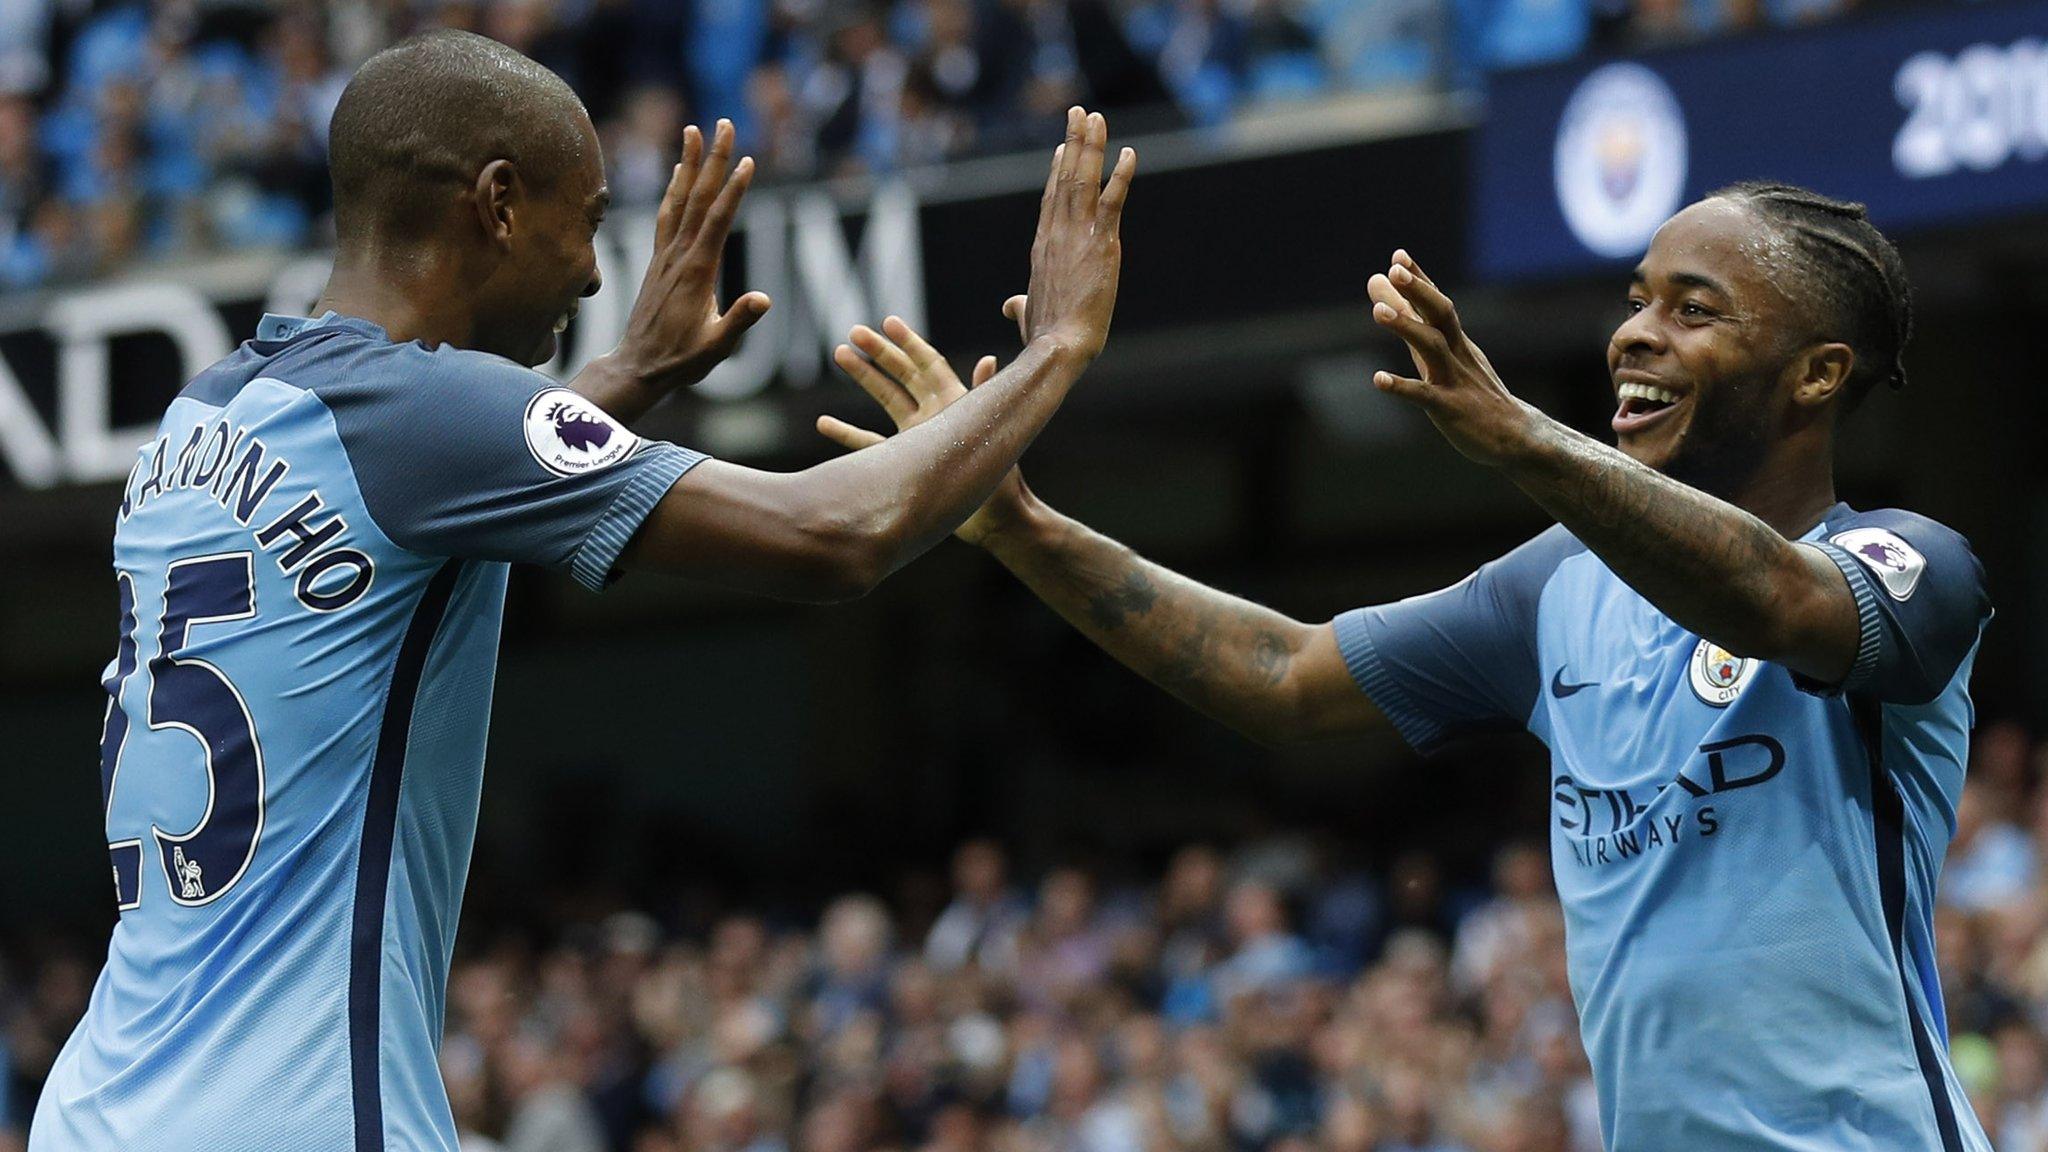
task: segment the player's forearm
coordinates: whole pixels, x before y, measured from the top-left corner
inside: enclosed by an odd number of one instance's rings
[[[1306,735],[1291,676],[1294,662],[1316,629],[1256,604],[1208,587],[1143,558],[1129,548],[1027,496],[1017,515],[983,545],[1052,609],[1121,663],[1204,713],[1263,743],[1280,743]]]
[[[811,470],[868,547],[876,581],[948,537],[985,501],[1056,411],[1089,362],[1087,357],[1060,340],[1034,340],[1008,367],[927,422],[904,431],[873,448],[829,461]]]
[[[1847,673],[1856,651],[1856,612],[1845,584],[1824,558],[1794,544],[1765,522],[1741,508],[1672,479],[1556,421],[1537,419],[1525,447],[1503,465],[1508,476],[1644,597],[1678,624],[1739,654],[1781,662],[1816,678],[1835,682]]]

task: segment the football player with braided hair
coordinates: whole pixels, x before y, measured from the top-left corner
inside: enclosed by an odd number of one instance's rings
[[[1014,472],[958,535],[988,550],[1056,611],[1116,658],[1197,708],[1264,742],[1304,741],[1391,728],[1424,753],[1469,730],[1519,725],[1551,750],[1551,846],[1583,1036],[1596,1077],[1606,1147],[1619,1151],[1911,1150],[1990,1152],[1950,1062],[1933,935],[1934,896],[1962,785],[1972,714],[1967,680],[1990,609],[1981,569],[1961,536],[1911,511],[1855,509],[1837,499],[1832,470],[1839,421],[1876,385],[1901,386],[1912,295],[1897,251],[1856,205],[1782,184],[1742,183],[1716,191],[1664,223],[1628,283],[1628,313],[1607,343],[1614,446],[1572,430],[1514,395],[1464,328],[1450,299],[1405,251],[1368,283],[1373,319],[1407,344],[1416,375],[1377,371],[1374,386],[1419,408],[1464,456],[1505,474],[1558,523],[1448,589],[1307,624],[1175,574],[1045,505]],[[935,351],[897,322],[858,331],[840,362],[907,429],[966,393]],[[820,430],[851,449],[882,438],[830,419]]]

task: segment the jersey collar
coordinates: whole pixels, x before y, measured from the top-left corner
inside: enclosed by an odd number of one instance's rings
[[[257,325],[255,340],[266,342],[286,342],[308,332],[324,328],[341,328],[388,342],[388,335],[383,328],[369,321],[328,310],[316,319],[283,314],[265,313]]]

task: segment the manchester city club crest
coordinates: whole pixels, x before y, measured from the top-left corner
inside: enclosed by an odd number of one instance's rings
[[[535,459],[549,471],[564,477],[606,468],[629,456],[640,442],[636,436],[595,405],[566,388],[551,388],[537,394],[525,409],[524,426],[526,442]]]
[[[1554,150],[1554,181],[1560,209],[1574,236],[1592,252],[1611,259],[1639,255],[1660,225],[1680,206],[1688,165],[1688,141],[1682,110],[1671,88],[1655,71],[1635,63],[1616,63],[1595,70],[1581,82],[1563,111]]]
[[[1689,678],[1692,689],[1702,701],[1715,707],[1724,707],[1734,701],[1752,677],[1758,662],[1751,658],[1737,656],[1707,640],[1701,640],[1696,647],[1689,664]]]

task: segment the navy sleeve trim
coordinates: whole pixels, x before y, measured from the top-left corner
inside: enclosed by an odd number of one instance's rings
[[[1857,652],[1848,675],[1840,684],[1830,684],[1793,672],[1792,679],[1796,687],[1813,695],[1834,696],[1857,690],[1868,684],[1878,668],[1884,634],[1884,619],[1876,598],[1878,594],[1865,567],[1837,545],[1823,542],[1810,545],[1823,553],[1844,575],[1856,604],[1859,624],[1859,638]]]
[[[658,502],[680,477],[708,456],[670,444],[650,443],[630,465],[637,474],[621,489],[577,549],[571,567],[571,577],[594,592],[602,592],[610,581],[618,557]]]
[[[1406,742],[1418,753],[1427,753],[1442,743],[1446,735],[1442,726],[1432,721],[1415,706],[1397,680],[1385,666],[1372,641],[1364,609],[1355,609],[1336,616],[1332,624],[1342,656],[1355,683],[1388,718]]]

